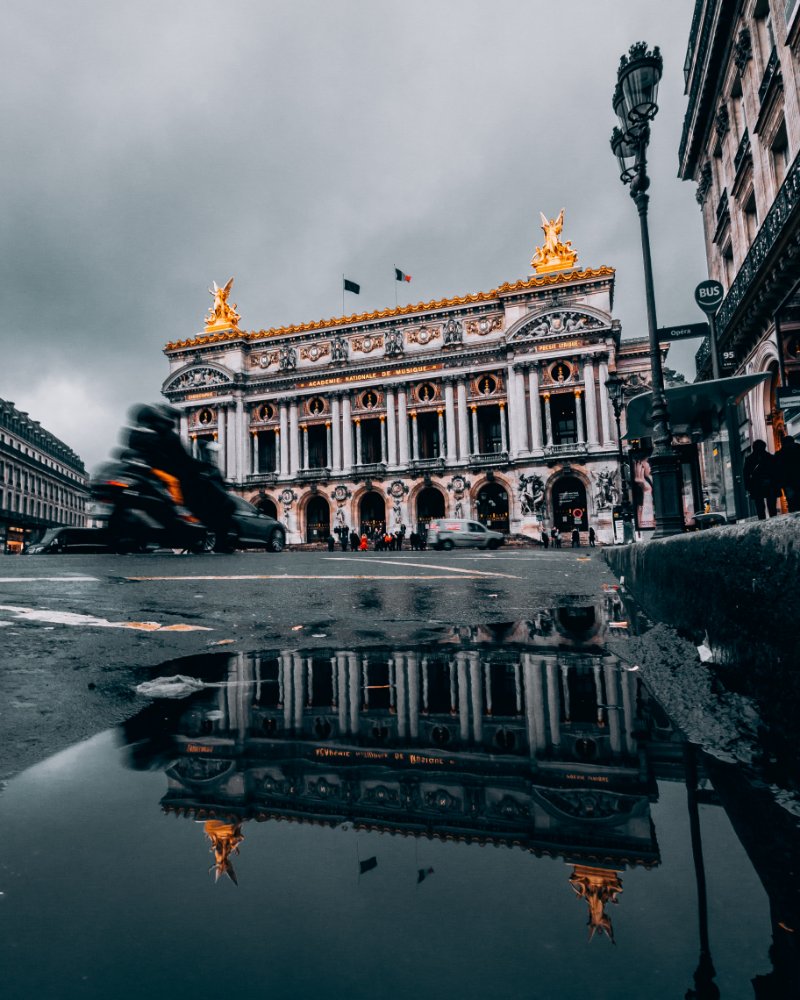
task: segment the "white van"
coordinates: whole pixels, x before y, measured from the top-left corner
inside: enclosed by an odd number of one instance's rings
[[[477,521],[466,519],[444,518],[430,521],[428,528],[427,543],[430,548],[449,550],[455,547],[473,547],[491,549],[495,549],[504,543],[505,537],[502,533],[488,529]]]

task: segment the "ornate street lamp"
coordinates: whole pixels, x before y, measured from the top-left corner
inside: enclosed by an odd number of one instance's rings
[[[654,538],[680,533],[684,527],[680,460],[673,448],[658,335],[647,215],[650,180],[647,174],[646,152],[650,137],[649,124],[658,112],[657,94],[663,66],[663,61],[658,47],[649,52],[645,42],[631,45],[629,53],[621,57],[612,104],[620,123],[611,135],[611,147],[619,162],[621,182],[630,186],[630,194],[639,212],[643,255],[652,383],[653,452],[650,461],[653,480],[653,496],[656,526]]]
[[[617,373],[611,373],[605,383],[609,398],[612,404],[616,425],[618,448],[618,460],[620,476],[620,505],[622,510],[623,540],[629,542],[634,540],[632,517],[632,509],[626,471],[626,466],[623,451],[620,419],[622,410],[624,382]]]

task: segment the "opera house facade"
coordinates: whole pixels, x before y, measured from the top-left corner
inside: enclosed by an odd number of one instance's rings
[[[618,439],[605,382],[611,372],[620,372],[631,392],[643,391],[650,382],[646,340],[620,341],[620,323],[612,317],[615,270],[609,267],[576,267],[577,253],[555,236],[551,219],[529,277],[483,292],[327,320],[252,331],[241,330],[235,304],[227,302],[232,282],[213,289],[214,302],[202,334],[166,345],[170,369],[162,393],[182,411],[181,432],[186,443],[215,439],[224,475],[237,493],[285,523],[289,542],[317,541],[345,527],[358,532],[416,530],[434,517],[471,517],[499,530],[536,537],[556,525],[563,531],[594,526],[600,541],[612,538],[612,511],[619,498]]]

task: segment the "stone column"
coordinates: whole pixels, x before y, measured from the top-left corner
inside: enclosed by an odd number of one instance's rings
[[[360,675],[358,660],[354,652],[347,652],[349,688],[350,728],[351,733],[357,734],[359,730],[360,690]]]
[[[298,404],[297,400],[290,401],[289,416],[289,472],[292,477],[296,476],[300,462],[300,445],[299,422]]]
[[[585,443],[583,416],[582,394],[580,389],[576,389],[574,392],[576,419],[577,442],[581,444]]]
[[[282,436],[280,427],[276,427],[274,431],[275,435],[275,466],[274,471],[278,474],[282,474],[282,452],[283,448],[282,443]]]
[[[302,463],[301,468],[304,470],[309,468],[309,456],[308,433],[308,426],[305,422],[302,426]]]
[[[446,459],[448,464],[454,464],[457,459],[457,445],[453,381],[449,378],[444,380],[445,408],[446,440]]]
[[[338,394],[334,394],[331,399],[332,425],[332,468],[334,472],[341,471],[342,465],[341,442],[341,409],[340,398]]]
[[[395,408],[395,392],[394,387],[386,390],[386,428],[388,440],[388,464],[390,468],[396,468],[398,463],[397,448],[397,412]]]
[[[477,744],[482,741],[482,721],[483,713],[480,658],[477,652],[466,653],[470,664],[470,681],[472,706],[473,738]]]
[[[329,420],[325,423],[326,429],[326,457],[325,464],[327,468],[332,468],[332,436],[331,421]]]
[[[379,415],[380,432],[381,454],[381,458],[380,460],[382,464],[386,464],[387,460],[387,436],[386,419],[384,414]]]
[[[247,432],[243,397],[239,396],[236,400],[235,407],[235,447],[236,469],[235,477],[237,481],[242,482],[246,476],[246,467],[245,454],[247,446]]]
[[[414,462],[419,460],[419,439],[417,417],[416,411],[412,411],[411,415],[412,421],[412,454]]]
[[[552,746],[560,746],[560,707],[558,686],[557,665],[554,656],[546,662],[547,686],[547,699],[551,738]]]
[[[186,448],[189,446],[188,416],[186,411],[181,411],[179,419],[179,432],[180,438]]]
[[[408,699],[409,731],[412,738],[417,740],[419,733],[418,727],[419,717],[419,667],[416,653],[408,653],[406,657],[408,688]]]
[[[509,452],[509,446],[508,435],[506,425],[506,415],[504,403],[502,401],[499,403],[500,417],[501,441],[501,450],[504,452]]]
[[[460,652],[456,654],[458,685],[458,710],[460,725],[460,737],[463,742],[467,742],[469,738],[469,704],[467,686],[467,682],[466,653]]]
[[[408,718],[407,714],[406,681],[405,663],[403,654],[398,654],[394,656],[395,674],[396,706],[398,733],[398,737],[403,738],[407,736],[407,726]]]
[[[217,442],[219,446],[218,458],[218,462],[221,473],[224,478],[228,479],[228,459],[226,410],[224,406],[220,405],[217,411]]]
[[[258,431],[254,430],[252,433],[252,474],[256,476],[259,475],[259,438]]]
[[[459,461],[463,462],[467,461],[470,453],[469,440],[469,416],[467,406],[467,391],[465,379],[462,378],[457,381],[457,407],[458,429],[458,455]]]
[[[605,383],[608,378],[608,366],[607,357],[600,357],[598,374],[602,444],[608,445],[613,443],[613,436],[610,428],[609,401],[607,390]]]
[[[353,432],[351,410],[351,399],[349,393],[345,393],[342,398],[341,408],[342,412],[341,422],[342,426],[342,440],[343,448],[342,463],[344,472],[351,472],[353,464]],[[329,449],[329,463],[332,459],[332,454]]]
[[[598,446],[597,404],[594,365],[594,360],[592,356],[588,356],[584,359],[583,368],[587,430],[587,442],[590,449]]]
[[[303,725],[303,714],[305,695],[304,685],[305,665],[302,658],[299,653],[292,652],[293,671],[293,719],[295,731],[301,732]]]
[[[444,413],[442,408],[437,409],[438,423],[438,457],[442,457],[446,455],[446,435],[444,417]]]
[[[477,405],[473,404],[470,406],[471,414],[472,436],[471,454],[479,454],[479,436],[477,410]]]
[[[506,399],[505,404],[508,421],[507,434],[507,445],[502,448],[508,452],[510,458],[516,455],[517,450],[516,413],[516,407],[514,397],[516,386],[515,375],[513,365],[509,364],[506,370]],[[501,413],[501,427],[503,422]]]
[[[543,395],[545,406],[545,446],[549,446],[553,444],[553,429],[552,425],[551,400],[550,393],[546,391]]]
[[[348,675],[347,654],[339,651],[336,655],[336,666],[338,697],[338,718],[340,731],[341,735],[347,733],[348,717],[348,686],[347,681]]]
[[[517,446],[520,454],[530,454],[530,448],[527,421],[525,394],[525,378],[523,366],[517,366],[515,370],[515,407],[517,426]]]
[[[356,466],[362,466],[362,446],[361,419],[357,416],[355,419],[356,455]]]
[[[529,404],[531,424],[532,442],[531,449],[534,454],[541,454],[543,447],[541,413],[541,402],[539,394],[539,375],[540,371],[538,363],[534,363],[530,367],[528,372]]]
[[[400,467],[407,467],[409,459],[408,416],[407,405],[407,390],[406,386],[402,385],[398,389],[397,401],[398,403],[398,420],[399,454],[398,459]]]

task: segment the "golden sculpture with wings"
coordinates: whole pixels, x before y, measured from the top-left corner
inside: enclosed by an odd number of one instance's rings
[[[556,219],[549,219],[540,211],[541,225],[545,238],[542,247],[537,246],[535,255],[531,261],[531,265],[536,273],[542,274],[564,269],[573,266],[577,260],[578,254],[572,247],[570,241],[560,242],[559,237],[563,229],[564,215],[565,211],[563,207]]]
[[[219,287],[215,281],[209,291],[214,298],[212,306],[205,320],[205,331],[216,331],[228,329],[238,329],[238,323],[241,317],[238,313],[236,303],[228,304],[228,298],[235,278],[231,278],[223,287]]]

